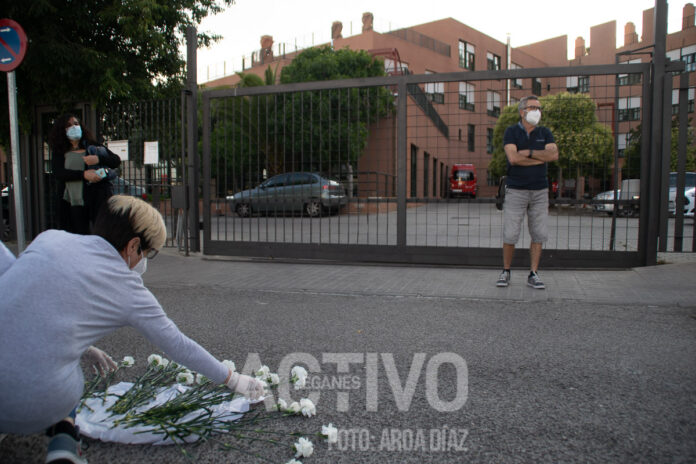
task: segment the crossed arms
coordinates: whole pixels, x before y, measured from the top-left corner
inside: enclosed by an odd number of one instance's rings
[[[531,159],[529,156],[530,149],[518,150],[516,144],[507,144],[503,147],[508,160],[511,165],[526,166],[532,166],[554,161],[558,159],[558,149],[556,143],[550,143],[545,145],[544,150],[533,150]]]

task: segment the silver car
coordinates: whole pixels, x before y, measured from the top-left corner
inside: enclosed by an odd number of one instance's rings
[[[595,212],[604,212],[609,215],[613,215],[614,204],[609,202],[614,200],[614,190],[610,190],[608,191],[602,192],[597,195],[593,198],[592,207]],[[621,190],[618,190],[617,193],[620,197]]]
[[[323,212],[337,211],[347,203],[346,192],[342,184],[334,180],[327,179],[315,173],[303,172],[292,172],[275,175],[253,189],[245,190],[226,197],[236,212],[241,217],[247,217],[255,213],[274,214],[281,213],[300,212],[312,217],[320,216]]]

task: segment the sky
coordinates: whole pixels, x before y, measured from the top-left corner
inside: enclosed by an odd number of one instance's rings
[[[294,50],[296,42],[299,48],[329,42],[332,22],[339,21],[343,22],[342,36],[347,37],[361,33],[363,12],[371,12],[374,17],[374,29],[379,32],[412,26],[451,17],[504,43],[510,33],[511,46],[515,47],[567,34],[570,54],[574,53],[574,39],[582,35],[590,48],[590,27],[613,20],[617,20],[617,41],[623,44],[623,27],[628,21],[634,22],[639,38],[642,30],[642,11],[655,6],[655,0],[536,0],[529,2],[506,0],[473,1],[429,0],[418,2],[387,0],[354,0],[344,1],[322,0],[238,0],[222,13],[204,19],[198,30],[222,35],[223,39],[207,48],[198,49],[198,79],[199,83],[241,71],[242,56],[246,56],[248,61],[252,51],[259,49],[261,35],[273,35],[275,52],[280,43],[286,43],[286,51]],[[682,10],[689,0],[668,3],[668,33],[681,30]]]

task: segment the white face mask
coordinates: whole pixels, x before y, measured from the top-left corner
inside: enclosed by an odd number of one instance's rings
[[[133,267],[132,271],[137,273],[142,276],[146,271],[147,269],[147,257],[143,256],[139,262]]]
[[[537,126],[540,121],[541,117],[541,112],[542,111],[538,110],[527,111],[525,118],[526,121],[533,126]]]

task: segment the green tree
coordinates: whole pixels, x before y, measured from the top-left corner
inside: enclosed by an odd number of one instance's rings
[[[213,158],[213,175],[221,179],[219,184],[224,184],[234,190],[254,185],[261,180],[261,173],[265,169],[268,176],[283,172],[302,170],[316,171],[335,176],[341,165],[354,165],[366,146],[369,125],[393,111],[393,96],[385,87],[336,89],[224,98],[214,101],[211,107],[212,124],[211,147]],[[364,51],[335,50],[327,46],[307,49],[282,70],[280,80],[282,84],[312,81],[381,76],[385,75],[382,61],[374,58]],[[278,71],[268,67],[263,78],[247,73],[240,73],[239,87],[250,87],[275,84]]]
[[[284,123],[285,165],[288,170],[316,166],[327,171],[336,161],[334,153],[340,150],[342,163],[355,164],[365,148],[369,125],[392,113],[394,109],[394,97],[388,89],[381,87],[355,88],[303,92],[286,96],[279,101],[281,108],[290,119]],[[371,56],[365,50],[355,51],[347,48],[336,50],[328,46],[307,49],[281,71],[280,83],[285,84],[304,82],[385,76],[383,60]]]
[[[572,94],[566,92],[545,96],[539,99],[543,108],[541,124],[547,127],[552,131],[559,150],[559,160],[550,164],[549,173],[559,172],[559,177],[576,177],[597,175],[597,173],[607,173],[613,162],[613,137],[610,128],[597,120],[595,103],[587,96],[582,94]],[[506,158],[503,148],[503,137],[505,129],[519,120],[519,113],[516,105],[505,107],[494,129],[494,153],[488,169],[496,176],[504,175],[506,168]]]
[[[16,72],[21,121],[24,128],[29,127],[32,110],[35,105],[56,105],[59,111],[72,108],[74,103],[87,101],[101,107],[112,101],[132,101],[177,95],[184,80],[185,59],[179,51],[185,40],[185,27],[198,25],[206,15],[218,13],[225,7],[233,4],[234,0],[102,0],[32,0],[28,2],[4,2],[2,15],[18,22],[26,32],[29,42],[25,59]],[[205,33],[198,33],[198,45],[208,45],[219,37]],[[9,138],[6,118],[0,118],[4,126],[0,137]],[[1,92],[1,103],[7,112],[7,92]],[[0,83],[6,88],[6,73],[0,73]]]
[[[639,125],[629,131],[628,143],[624,153],[624,163],[622,173],[623,178],[640,178],[642,142],[642,125]],[[691,125],[691,121],[689,120],[687,131],[687,144],[686,171],[692,171],[696,170],[696,147],[694,133],[694,129]],[[678,118],[672,119],[671,136],[670,171],[676,171],[678,163],[678,149],[679,133]]]

